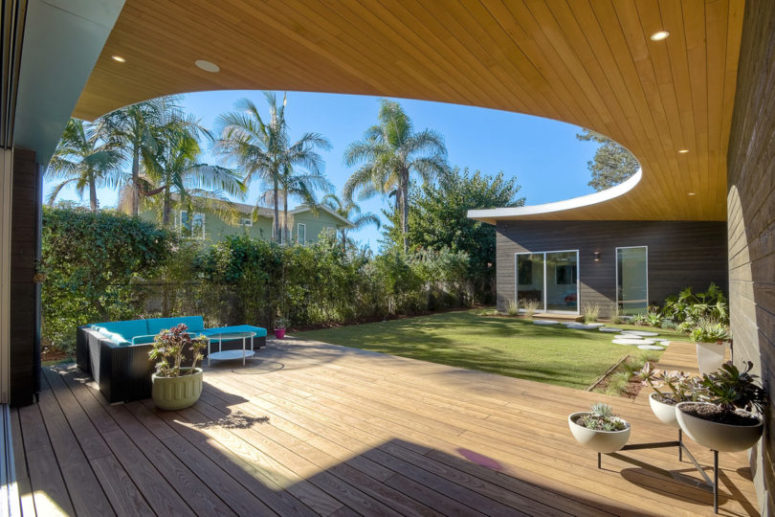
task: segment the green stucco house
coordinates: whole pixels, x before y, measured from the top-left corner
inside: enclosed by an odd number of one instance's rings
[[[174,208],[174,227],[181,235],[201,240],[216,242],[230,235],[247,235],[256,239],[271,240],[274,217],[273,209],[238,203],[230,203],[227,210],[205,207],[203,203],[193,203],[197,207],[190,211],[179,207]],[[288,233],[291,243],[306,244],[316,242],[323,232],[335,232],[342,228],[353,228],[352,223],[328,208],[322,206],[315,209],[305,206],[300,206],[288,212]],[[157,212],[150,210],[145,210],[140,213],[143,220],[158,221]],[[281,229],[283,215],[281,211]]]

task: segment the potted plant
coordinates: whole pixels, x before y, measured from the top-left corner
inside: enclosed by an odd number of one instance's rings
[[[287,325],[287,320],[281,317],[280,317],[275,320],[274,331],[275,337],[278,339],[283,339],[285,336]]]
[[[653,413],[661,422],[678,428],[675,407],[678,403],[688,401],[698,401],[703,393],[700,377],[687,375],[683,372],[673,371],[664,371],[653,368],[650,363],[646,362],[639,374],[642,380],[643,385],[648,385],[653,391],[649,396],[649,403]],[[660,387],[670,389],[660,391]]]
[[[192,338],[185,324],[180,324],[170,329],[161,331],[155,338],[149,357],[156,362],[156,371],[152,376],[152,398],[156,407],[166,410],[179,410],[190,406],[197,402],[202,392],[202,369],[197,367],[197,362],[203,358],[202,351],[207,345],[207,338],[203,336]],[[182,366],[183,360],[191,357],[191,365],[187,367]]]
[[[750,374],[754,363],[746,361],[744,370],[740,371],[732,362],[726,362],[715,372],[703,375],[702,386],[705,391],[699,402],[682,402],[676,405],[676,416],[681,429],[694,441],[713,450],[731,452],[746,450],[755,444],[762,434],[763,424],[761,413],[766,405],[766,394],[757,382],[757,376]]]
[[[612,453],[621,449],[628,441],[630,434],[630,424],[614,414],[611,407],[603,403],[596,403],[592,407],[590,412],[579,412],[569,415],[568,422],[571,432],[576,440],[583,445],[594,450],[599,453]]]
[[[691,332],[691,339],[696,345],[698,365],[701,374],[705,374],[713,372],[719,369],[724,362],[726,343],[729,338],[729,334],[727,326],[717,321],[710,319],[703,318],[698,320],[697,324]]]

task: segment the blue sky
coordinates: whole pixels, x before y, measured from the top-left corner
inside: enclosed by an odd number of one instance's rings
[[[596,147],[594,143],[578,141],[574,136],[581,128],[565,123],[521,114],[473,107],[423,101],[396,99],[401,103],[417,129],[432,128],[444,136],[450,164],[494,174],[502,170],[507,177],[516,177],[528,204],[551,202],[591,193],[586,162],[592,158]],[[339,193],[352,170],[343,163],[343,151],[352,142],[361,138],[368,127],[376,123],[379,106],[379,97],[295,92],[289,92],[286,114],[292,138],[308,131],[322,133],[332,144],[331,150],[322,152],[327,176]],[[266,104],[261,91],[217,91],[183,95],[183,107],[198,117],[204,126],[212,129],[219,114],[233,110],[236,101],[244,97],[251,98],[264,113]],[[380,232],[373,226],[353,234],[356,239],[376,250]],[[388,206],[388,200],[377,197],[361,203],[362,210],[380,214],[381,209]],[[116,206],[117,192],[99,189],[101,207]],[[255,203],[261,186],[253,184],[244,202]],[[70,190],[61,194],[60,199],[80,200],[75,192]],[[220,159],[210,153],[208,148],[203,158],[210,163],[221,163]],[[46,181],[44,185],[46,200],[53,183]]]

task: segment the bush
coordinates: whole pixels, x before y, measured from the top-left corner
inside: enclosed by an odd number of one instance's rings
[[[143,307],[142,290],[135,285],[138,280],[153,276],[169,256],[173,240],[169,233],[151,224],[119,214],[105,212],[93,213],[83,210],[44,208],[43,214],[41,275],[44,279],[41,292],[42,304],[42,345],[73,351],[76,327],[91,322],[135,318]]]
[[[592,323],[598,321],[600,310],[598,303],[593,305],[585,305],[584,310],[584,319],[585,323]]]
[[[119,215],[46,209],[44,223],[43,271],[49,275],[43,289],[44,343],[73,347],[76,326],[98,321],[130,319],[142,316],[168,316],[186,314],[202,314],[208,326],[250,323],[272,329],[278,317],[285,319],[288,325],[299,327],[321,326],[379,319],[398,314],[407,315],[442,309],[471,306],[474,292],[467,274],[468,254],[445,249],[411,252],[389,251],[372,259],[369,251],[343,247],[332,235],[323,235],[318,242],[305,246],[284,246],[243,236],[233,236],[212,244],[193,241],[177,242],[173,236],[151,224]]]
[[[667,298],[661,310],[663,316],[675,322],[685,330],[691,329],[698,322],[703,319],[716,321],[728,325],[729,319],[727,300],[722,290],[712,282],[705,292],[694,293],[690,287],[685,288],[678,295],[674,295]]]

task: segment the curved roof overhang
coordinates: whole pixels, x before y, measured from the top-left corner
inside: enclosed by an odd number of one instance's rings
[[[404,0],[365,3],[355,0],[332,2],[245,2],[241,0],[166,2],[135,0],[126,3],[72,115],[90,120],[118,107],[165,94],[222,89],[278,89],[391,96],[465,104],[531,114],[577,124],[609,136],[634,152],[642,167],[642,179],[619,196],[601,195],[599,202],[562,201],[568,209],[525,210],[520,217],[568,219],[719,220],[726,219],[726,156],[733,107],[744,6],[743,0],[667,2],[629,0],[555,2],[537,0],[446,2],[419,2]],[[219,73],[209,73],[193,66],[196,59],[205,59],[220,65]],[[671,35],[662,41],[651,41],[650,34],[666,29]],[[124,57],[125,64],[110,59],[113,55]]]

